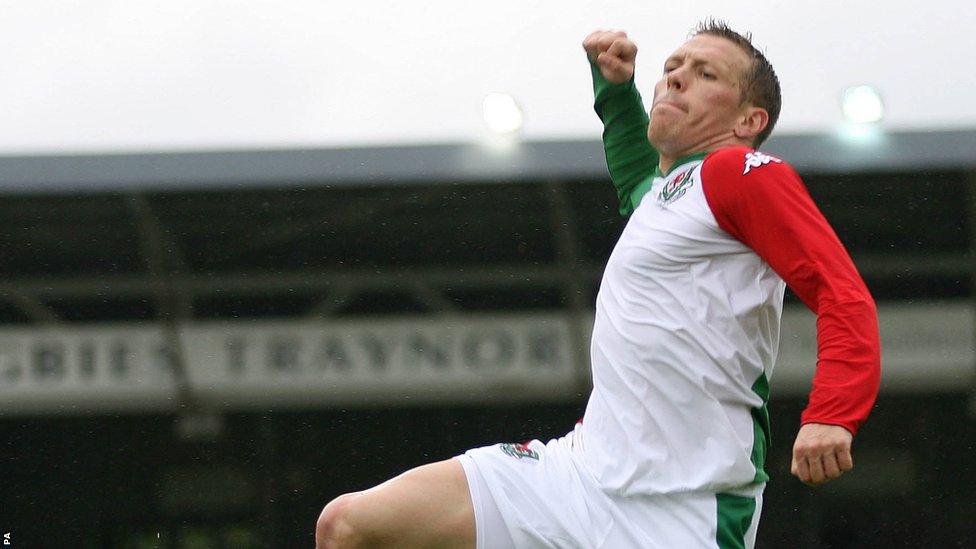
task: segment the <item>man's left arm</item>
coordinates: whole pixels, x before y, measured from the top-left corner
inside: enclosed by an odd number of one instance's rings
[[[853,467],[850,442],[873,408],[880,382],[880,341],[875,303],[844,247],[815,204],[795,171],[781,160],[744,148],[728,148],[709,155],[703,167],[702,180],[707,200],[721,228],[750,247],[778,273],[796,294],[817,316],[818,361],[808,404],[801,417],[801,425],[793,450],[792,473],[807,484],[818,484],[837,477]]]

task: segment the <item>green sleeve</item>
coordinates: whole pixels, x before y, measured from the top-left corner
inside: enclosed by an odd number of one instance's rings
[[[632,212],[648,189],[659,160],[658,154],[646,138],[649,118],[632,78],[628,83],[612,84],[605,80],[597,66],[591,62],[595,99],[595,110],[604,125],[603,140],[608,168],[620,202],[620,214],[626,216]]]

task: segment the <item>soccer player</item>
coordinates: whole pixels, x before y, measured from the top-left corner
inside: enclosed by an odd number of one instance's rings
[[[780,111],[780,84],[768,60],[746,38],[719,22],[707,21],[666,60],[648,114],[633,84],[637,46],[620,31],[595,31],[582,44],[592,65],[597,113],[603,121],[607,162],[627,224],[609,259],[597,299],[591,349],[593,388],[583,419],[567,436],[546,443],[504,444],[474,449],[456,458],[417,468],[370,490],[342,496],[325,507],[315,528],[318,547],[643,548],[751,547],[754,543],[765,483],[764,460],[769,440],[768,383],[777,351],[785,284],[817,315],[818,359],[811,392],[793,448],[792,471],[802,482],[816,486],[852,469],[851,441],[873,406],[880,379],[880,347],[874,303],[844,248],[807,193],[798,175],[783,160],[755,150],[771,132]]]

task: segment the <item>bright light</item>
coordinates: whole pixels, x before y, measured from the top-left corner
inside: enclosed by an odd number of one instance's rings
[[[841,140],[850,145],[861,147],[878,147],[883,145],[886,141],[884,132],[875,124],[868,124],[864,123],[860,124],[848,123],[838,128],[837,135]]]
[[[856,124],[873,123],[881,120],[884,113],[884,107],[880,95],[872,87],[864,85],[847,88],[844,92],[842,99],[842,110],[845,117],[851,122]]]
[[[498,134],[510,134],[516,132],[522,127],[523,119],[522,111],[512,96],[502,93],[493,92],[486,95],[483,101],[483,116],[486,124],[490,130]]]

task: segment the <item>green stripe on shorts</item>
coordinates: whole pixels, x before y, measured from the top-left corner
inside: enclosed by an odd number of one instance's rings
[[[717,544],[720,549],[745,549],[745,536],[752,522],[756,509],[756,498],[721,493],[716,495],[717,503],[718,526],[717,531]]]

